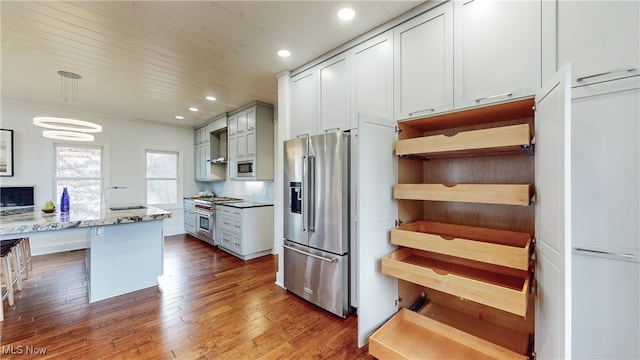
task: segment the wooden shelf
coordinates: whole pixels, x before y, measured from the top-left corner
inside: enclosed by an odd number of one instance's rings
[[[380,359],[443,359],[448,358],[465,359],[528,359],[528,357],[517,353],[513,351],[430,318],[403,308],[388,321],[369,338],[369,353],[373,356]]]
[[[524,317],[527,311],[530,276],[530,272],[521,272],[522,276],[500,273],[465,265],[463,261],[456,263],[439,260],[427,252],[410,248],[403,248],[382,258],[382,272],[391,276],[479,303]]]
[[[396,184],[394,187],[394,199],[419,200],[444,201],[512,205],[521,205],[525,206],[530,205],[531,199],[533,195],[533,186],[529,184]]]
[[[395,147],[395,153],[399,156],[417,156],[427,158],[445,157],[484,154],[489,154],[521,151],[521,146],[531,146],[531,135],[528,124],[514,125],[490,128],[485,129],[461,132],[453,136],[437,135],[406,139],[397,141]]]
[[[531,234],[518,232],[441,223],[422,221],[417,221],[391,230],[391,242],[394,244],[427,251],[513,268],[524,270],[529,270],[530,249],[532,238]]]

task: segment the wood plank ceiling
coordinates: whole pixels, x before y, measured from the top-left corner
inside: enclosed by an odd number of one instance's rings
[[[106,1],[74,2],[50,1],[1,1],[0,5],[1,21],[1,96],[3,100],[106,115],[120,118],[172,124],[177,126],[196,127],[217,115],[256,100],[277,104],[277,73],[298,67],[420,4],[420,1],[145,1],[133,2]],[[78,83],[79,104],[70,105],[61,103],[61,79],[58,70],[74,72],[82,76]],[[341,23],[336,16],[337,10],[347,5],[355,9],[357,16],[351,23]],[[293,55],[285,59],[276,56],[276,50],[288,48]],[[207,95],[216,96],[217,102],[204,100]],[[190,105],[199,108],[199,112],[189,112]],[[184,115],[184,120],[176,120],[174,115]]]

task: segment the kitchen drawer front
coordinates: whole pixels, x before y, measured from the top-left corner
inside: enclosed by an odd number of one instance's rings
[[[382,259],[382,272],[388,275],[486,305],[524,317],[527,312],[530,278],[530,272],[521,272],[519,276],[503,273],[499,273],[434,259],[426,252],[408,248],[404,248],[387,256]]]
[[[437,253],[523,270],[529,269],[533,235],[526,233],[475,227],[424,221],[416,221],[391,230],[391,243],[394,244]]]
[[[231,218],[227,216],[220,216],[219,221],[220,231],[233,232],[234,226],[233,227],[234,222],[235,221]]]
[[[243,248],[242,243],[242,239],[241,235],[235,234],[233,236],[233,244],[232,249],[238,253],[242,255],[244,255],[242,251]]]
[[[220,246],[222,246],[229,249],[233,249],[234,240],[234,236],[232,233],[225,231],[221,231],[220,236]]]

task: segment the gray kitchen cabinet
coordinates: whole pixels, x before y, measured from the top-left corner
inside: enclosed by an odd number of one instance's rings
[[[194,138],[195,146],[194,150],[195,160],[195,181],[216,181],[226,179],[226,163],[222,163],[212,164],[211,160],[226,156],[227,152],[227,114],[224,113],[216,117],[206,124],[196,129],[194,133]]]
[[[194,200],[190,199],[184,199],[183,204],[184,228],[187,233],[196,236],[197,231],[196,227],[195,206]]]
[[[235,179],[237,176],[237,147],[238,149],[237,140],[237,135],[229,135],[227,140],[228,148],[228,162],[227,160],[228,168],[228,177],[231,179]]]
[[[318,101],[318,105],[319,133],[348,130],[351,128],[350,113],[350,56],[348,52],[344,52],[322,63],[318,67],[319,78]]]
[[[195,158],[195,177],[196,181],[211,181],[210,176],[211,176],[209,167],[210,155],[210,142],[208,129],[208,125],[205,125],[195,130],[195,146],[194,150]]]
[[[398,26],[394,30],[395,85],[395,120],[400,120],[429,115],[453,109],[453,5],[450,1]]]
[[[220,240],[218,244],[219,248],[241,259],[246,260],[269,254],[273,246],[273,206],[264,206],[240,208],[223,205],[217,205],[216,209],[217,235]]]
[[[229,136],[228,140],[229,152],[229,177],[236,180],[273,180],[274,129],[273,118],[274,117],[272,105],[256,101],[243,107],[238,109],[229,115],[229,119],[234,119],[235,123],[235,134],[231,134],[232,122],[229,123]],[[253,163],[253,174],[249,176],[239,176],[237,166],[239,161],[248,161]]]
[[[296,75],[291,78],[291,113],[289,138],[293,139],[299,137],[310,136],[316,134],[317,114],[317,69],[313,67]]]
[[[515,1],[503,0],[493,1],[474,0],[470,1],[454,1],[455,21],[454,26],[454,108],[460,109],[513,99],[528,97],[534,94],[541,85],[541,69],[542,33],[541,1]]]
[[[393,70],[393,31],[390,30],[351,49],[352,66],[351,71],[351,128],[358,128],[358,116],[371,116],[387,120],[391,124],[395,124],[393,120]]]

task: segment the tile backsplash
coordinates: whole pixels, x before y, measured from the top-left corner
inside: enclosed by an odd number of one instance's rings
[[[225,182],[203,183],[198,183],[198,187],[199,191],[204,191],[208,190],[213,192],[217,196],[234,197],[241,198],[248,201],[253,201],[273,204],[273,182],[255,181],[223,181]]]

